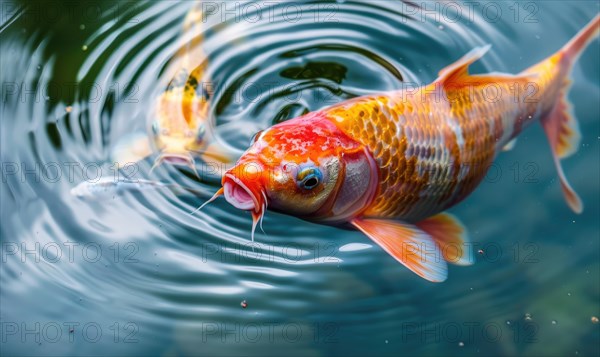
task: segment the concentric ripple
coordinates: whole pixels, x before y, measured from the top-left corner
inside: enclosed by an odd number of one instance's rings
[[[598,313],[598,138],[598,113],[597,102],[584,98],[598,98],[597,44],[581,59],[572,96],[584,136],[584,146],[566,167],[575,187],[587,198],[585,215],[574,219],[565,212],[544,137],[535,129],[525,134],[515,152],[502,157],[498,164],[505,176],[488,182],[455,212],[472,232],[473,241],[491,254],[496,247],[502,254],[497,258],[479,254],[477,266],[452,269],[448,283],[433,286],[418,279],[357,232],[338,227],[327,227],[268,212],[255,242],[250,241],[251,218],[220,199],[191,215],[219,186],[212,167],[198,163],[201,181],[188,169],[164,165],[151,172],[152,157],[119,170],[109,157],[112,148],[129,135],[149,135],[157,100],[175,74],[178,52],[200,37],[203,55],[193,59],[195,65],[206,65],[206,77],[197,93],[210,99],[209,123],[223,146],[241,154],[256,132],[279,122],[361,95],[431,82],[439,70],[476,46],[491,43],[494,49],[472,67],[475,72],[517,72],[558,49],[599,10],[594,2],[576,2],[576,6],[561,6],[554,2],[504,3],[365,1],[287,2],[144,2],[136,5],[57,2],[59,16],[50,18],[42,3],[14,3],[0,28],[2,59],[2,271],[2,323],[41,324],[78,322],[73,333],[66,327],[60,340],[9,337],[4,347],[9,354],[97,354],[100,348],[108,354],[215,354],[361,355],[375,351],[380,355],[521,353],[530,355],[557,353],[546,344],[558,334],[569,334],[572,345],[560,345],[561,351],[597,352],[588,316]],[[162,189],[127,192],[83,200],[68,193],[79,183],[103,177],[143,179],[185,186],[198,194]],[[506,320],[528,329],[521,317],[532,312],[537,328],[534,343],[516,342]],[[468,337],[468,323],[494,324],[504,335],[494,342],[481,333]],[[515,163],[523,176],[528,162],[535,162],[537,186],[513,180]],[[205,10],[199,25],[183,30],[185,14],[195,6]],[[88,323],[97,324],[103,334],[94,343],[81,329]],[[456,341],[440,329],[456,323],[464,336]],[[420,331],[438,328],[439,341],[422,341]],[[569,322],[568,306],[578,306],[579,316]]]

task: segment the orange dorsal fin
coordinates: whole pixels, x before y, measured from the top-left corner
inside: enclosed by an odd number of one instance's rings
[[[434,241],[432,237],[419,228],[413,225],[396,221],[380,219],[360,219],[356,218],[351,223],[370,238],[398,261],[404,265],[409,269],[425,279],[434,282],[441,282],[447,279],[447,265],[438,246]]]
[[[444,68],[438,73],[439,76],[435,82],[440,83],[444,85],[461,81],[469,75],[468,69],[470,65],[482,57],[492,46],[488,44],[488,45],[477,47],[473,49],[458,60]]]
[[[457,218],[450,214],[446,213],[439,214],[416,223],[416,226],[431,236],[438,245],[444,258],[447,262],[459,265],[470,265],[474,263],[474,256],[473,256],[467,231]]]

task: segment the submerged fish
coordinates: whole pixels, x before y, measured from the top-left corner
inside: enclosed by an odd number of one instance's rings
[[[107,177],[94,181],[83,181],[75,187],[70,190],[71,195],[84,199],[97,198],[108,195],[112,196],[124,194],[126,192],[132,192],[150,190],[166,189],[177,195],[189,194],[202,195],[206,193],[190,188],[186,188],[176,184],[170,184],[156,181],[144,180],[115,179],[114,177]]]
[[[580,138],[577,121],[570,114],[567,92],[570,72],[580,53],[597,34],[600,20],[598,16],[557,53],[516,75],[494,73],[470,76],[467,68],[488,50],[489,46],[477,48],[441,71],[433,83],[414,90],[407,89],[360,97],[275,125],[257,135],[254,142],[222,180],[223,187],[207,203],[222,195],[236,208],[251,211],[253,218],[252,234],[267,208],[326,224],[350,224],[365,234],[401,263],[425,279],[436,282],[447,279],[447,262],[465,265],[473,262],[465,228],[455,217],[443,212],[464,199],[479,185],[496,155],[528,126],[536,121],[540,121],[548,138],[566,201],[572,210],[578,213],[582,211],[582,203],[565,178],[560,161],[577,150]],[[497,89],[495,100],[488,100],[483,93],[490,85]],[[535,97],[531,96],[530,85],[536,88]]]
[[[125,137],[112,149],[112,159],[123,165],[136,162],[150,156],[153,152],[153,146],[157,148],[159,152],[154,162],[153,169],[165,162],[175,165],[186,166],[191,169],[198,175],[195,168],[195,157],[202,157],[206,161],[231,162],[230,154],[223,146],[218,145],[209,121],[208,113],[210,102],[209,94],[201,85],[209,80],[206,74],[207,60],[202,48],[203,42],[203,35],[200,28],[203,23],[202,18],[201,3],[197,2],[187,14],[183,24],[184,33],[192,31],[200,33],[181,48],[174,57],[173,63],[175,75],[161,94],[157,99],[149,136],[137,133]]]

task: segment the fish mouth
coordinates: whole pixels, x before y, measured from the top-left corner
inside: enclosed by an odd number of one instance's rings
[[[169,163],[169,164],[177,166],[185,166],[189,167],[189,166],[194,164],[193,156],[192,158],[190,154],[186,154],[163,153],[160,157],[161,162]]]
[[[236,177],[230,174],[226,174],[224,178],[223,189],[224,187],[224,195],[226,200],[235,207],[239,209],[248,211],[253,210],[256,212],[262,211],[262,205],[260,204],[258,199],[248,187],[240,180]]]
[[[192,170],[197,177],[200,177],[195,167],[195,161],[193,157],[190,153],[184,153],[180,154],[178,153],[162,152],[156,159],[150,171],[151,172],[159,166],[165,163],[175,166],[187,167]]]
[[[163,158],[163,161],[172,165],[181,166],[188,166],[193,162],[190,158],[177,155],[168,155]]]
[[[256,228],[259,223],[262,231],[262,221],[267,209],[268,202],[267,197],[260,185],[254,184],[251,186],[245,183],[233,174],[226,174],[223,178],[223,186],[222,191],[226,199],[230,204],[239,209],[252,212],[252,221],[251,238],[253,242]]]

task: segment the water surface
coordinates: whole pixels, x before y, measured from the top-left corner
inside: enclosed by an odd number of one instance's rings
[[[599,44],[594,41],[575,68],[570,96],[584,136],[578,153],[563,163],[568,177],[585,202],[585,213],[575,216],[564,203],[546,140],[537,124],[522,134],[515,149],[500,156],[483,184],[467,200],[451,210],[470,230],[478,261],[471,267],[450,267],[449,279],[440,285],[427,282],[408,271],[358,232],[318,225],[269,211],[253,245],[250,241],[251,218],[220,199],[194,215],[188,213],[209,197],[177,196],[163,189],[92,200],[79,200],[68,191],[81,182],[99,176],[124,175],[175,183],[212,193],[218,188],[215,178],[199,181],[190,170],[163,166],[150,173],[151,157],[125,172],[117,171],[110,159],[110,149],[127,134],[146,131],[154,101],[171,78],[169,63],[179,48],[195,36],[203,34],[212,103],[210,117],[222,143],[241,154],[255,132],[273,124],[357,96],[433,80],[439,70],[476,46],[491,43],[492,50],[472,67],[474,72],[517,72],[555,52],[599,11],[598,2],[449,2],[349,1],[332,2],[256,3],[211,3],[203,27],[182,33],[182,22],[193,1],[140,3],[5,2],[0,35],[2,92],[1,149],[2,172],[1,205],[1,347],[3,355],[196,355],[381,356],[600,355],[600,324],[591,323],[592,316],[600,316],[600,197]]]

